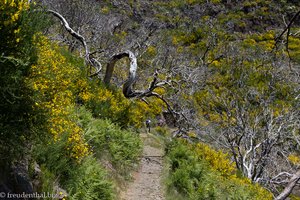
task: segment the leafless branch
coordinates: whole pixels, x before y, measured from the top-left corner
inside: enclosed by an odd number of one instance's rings
[[[297,183],[300,179],[300,170],[298,170],[291,178],[288,183],[288,184],[285,188],[275,199],[276,200],[283,200],[287,198],[289,196],[293,189],[296,185]]]
[[[102,68],[102,66],[99,61],[98,61],[94,58],[92,58],[92,55],[96,53],[94,52],[91,53],[87,44],[85,37],[80,34],[72,29],[67,21],[61,14],[57,12],[52,10],[48,10],[48,12],[52,14],[60,20],[62,24],[65,28],[69,34],[75,38],[80,41],[83,46],[85,50],[85,53],[84,58],[87,65],[93,66],[96,70],[96,72],[92,73],[92,71],[90,68],[90,76],[94,76],[99,74],[101,72]]]
[[[284,34],[289,30],[293,23],[297,18],[300,14],[300,9],[292,18],[288,25],[286,27],[276,39],[275,38],[276,44],[274,45],[276,45]]]

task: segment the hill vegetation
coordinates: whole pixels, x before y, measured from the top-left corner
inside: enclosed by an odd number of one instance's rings
[[[58,195],[63,199],[118,199],[118,188],[132,178],[131,172],[137,168],[142,152],[142,142],[138,134],[144,131],[144,121],[151,118],[153,125],[164,120],[167,125],[155,127],[155,131],[165,142],[167,176],[166,181],[166,199],[284,199],[288,197],[297,199],[300,175],[299,94],[300,35],[299,10],[300,2],[291,0],[271,1],[172,0],[168,1],[116,1],[80,0],[50,1],[0,0],[0,111],[0,192],[27,194],[47,192]]]

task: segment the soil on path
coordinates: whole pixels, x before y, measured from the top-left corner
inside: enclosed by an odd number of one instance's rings
[[[144,142],[143,156],[142,157],[139,169],[134,175],[134,180],[128,187],[126,191],[121,194],[121,199],[124,200],[164,200],[164,195],[163,190],[164,190],[161,184],[162,175],[163,167],[163,159],[162,157],[164,153],[161,144],[152,137],[146,134],[142,134],[141,136]]]

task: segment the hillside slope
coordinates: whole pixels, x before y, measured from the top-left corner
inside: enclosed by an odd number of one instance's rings
[[[160,161],[152,163],[152,159],[142,159],[141,168],[154,167],[156,177],[153,186],[145,181],[150,174],[141,174],[128,191],[127,196],[142,195],[136,188],[150,192],[157,198],[199,199],[203,198],[216,199],[236,198],[271,199],[297,198],[300,160],[300,109],[300,58],[300,2],[293,0],[268,1],[228,0],[191,0],[147,1],[69,0],[63,1],[55,0],[27,1],[1,0],[0,5],[0,98],[0,192],[21,193],[47,192],[69,199],[118,199],[117,189],[119,184],[131,179],[131,173],[138,167],[143,147],[146,152],[155,150],[143,145],[140,136],[146,119],[151,119],[154,132],[163,136],[166,140],[166,191],[160,191],[164,186],[159,185]],[[163,155],[160,149],[157,155]]]

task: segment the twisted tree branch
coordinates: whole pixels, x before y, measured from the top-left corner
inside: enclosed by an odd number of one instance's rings
[[[167,80],[158,82],[158,72],[157,70],[153,76],[153,79],[148,88],[142,91],[134,90],[133,85],[136,80],[136,75],[138,66],[137,65],[137,59],[135,55],[132,51],[128,50],[127,51],[116,54],[112,56],[107,64],[106,69],[105,76],[103,82],[107,85],[109,85],[113,74],[115,65],[117,61],[125,57],[129,58],[130,62],[129,74],[127,79],[123,85],[123,93],[126,98],[138,98],[143,100],[147,103],[144,98],[153,96],[162,100],[166,105],[168,110],[172,115],[175,121],[178,121],[178,116],[182,116],[179,113],[175,112],[171,106],[166,99],[165,99],[160,95],[153,91],[159,87],[164,87],[165,84],[171,86],[171,80],[167,78]],[[62,24],[65,28],[70,34],[72,36],[81,42],[85,50],[85,54],[84,58],[87,65],[92,66],[97,70],[93,74],[90,68],[90,77],[98,75],[101,71],[102,67],[101,63],[93,57],[94,52],[90,52],[89,47],[87,44],[86,39],[80,34],[72,29],[67,21],[61,14],[57,12],[52,10],[47,11],[52,14],[60,20]],[[182,115],[184,118],[186,116]]]
[[[70,34],[72,36],[81,42],[85,50],[85,54],[84,58],[87,65],[93,66],[96,70],[96,72],[92,73],[90,68],[90,76],[94,76],[99,74],[101,72],[102,66],[99,61],[92,57],[92,56],[95,52],[90,53],[89,47],[87,44],[85,37],[80,34],[72,29],[67,21],[61,14],[57,12],[52,10],[48,10],[48,12],[52,14],[60,20],[62,24],[65,28]]]

